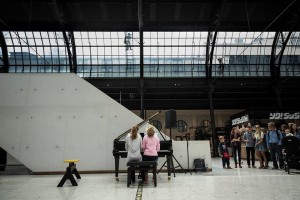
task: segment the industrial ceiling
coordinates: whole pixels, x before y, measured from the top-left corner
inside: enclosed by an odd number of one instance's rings
[[[105,1],[99,0],[2,0],[0,4],[0,31],[125,31],[205,31],[214,33],[219,31],[240,32],[283,32],[300,31],[299,17],[300,11],[299,1],[293,0],[247,0],[243,1],[233,0],[137,0],[109,0]],[[122,78],[118,79],[88,78],[89,82],[130,109],[140,109],[142,98],[144,108],[153,110],[174,108],[175,109],[209,109],[211,105],[209,101],[209,92],[212,92],[213,108],[218,109],[246,109],[250,107],[291,107],[299,103],[300,81],[299,77],[279,78],[257,78],[253,77],[245,78],[207,78],[161,78],[130,79]]]

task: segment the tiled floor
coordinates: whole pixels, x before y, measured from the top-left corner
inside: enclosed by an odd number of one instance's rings
[[[152,183],[143,187],[141,200],[176,200],[203,199],[214,200],[212,199],[222,200],[226,199],[233,200],[237,199],[240,200],[266,200],[277,199],[279,200],[300,199],[300,191],[299,187],[300,181],[300,171],[292,170],[296,172],[289,175],[283,170],[260,169],[246,168],[245,163],[242,169],[234,169],[228,170],[221,168],[221,161],[219,157],[212,159],[213,171],[208,173],[176,173],[176,177],[168,181],[166,173],[158,173],[158,186],[154,187]],[[128,200],[132,200],[136,199],[138,184],[133,185],[128,189],[126,185],[126,174],[120,174],[120,181],[116,182],[114,178],[114,174],[81,174],[82,179],[78,181],[78,186],[74,188],[68,180],[62,188],[56,187],[63,175],[5,175],[4,173],[0,175],[0,200],[10,200],[14,199],[30,200],[39,199],[44,200],[48,199],[93,200],[102,199],[109,200],[113,199]]]

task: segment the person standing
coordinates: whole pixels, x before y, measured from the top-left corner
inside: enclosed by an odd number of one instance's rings
[[[232,132],[230,136],[230,138],[232,149],[234,159],[235,163],[235,168],[237,168],[237,164],[239,164],[239,168],[242,168],[241,161],[241,136],[240,131],[238,127],[236,127]]]
[[[269,124],[268,122],[268,129],[269,129],[266,136],[267,147],[270,149],[272,161],[273,161],[273,168],[271,169],[278,169],[278,163],[279,161],[279,166],[282,170],[284,166],[284,164],[282,152],[282,135],[280,131],[276,129],[274,122],[270,122]],[[278,156],[278,161],[276,157],[276,156],[276,152]]]
[[[268,161],[265,153],[266,151],[266,147],[264,141],[264,133],[259,125],[255,125],[256,130],[255,135],[256,141],[255,145],[256,155],[259,157],[260,165],[259,169],[267,169],[268,167]],[[265,161],[265,165],[264,163]]]
[[[126,44],[126,51],[131,50],[132,50],[131,39],[132,41],[132,34],[131,33],[127,33],[125,36],[124,41],[125,46]]]
[[[219,139],[220,142],[218,146],[220,153],[220,154],[222,158],[222,163],[224,170],[225,168],[226,170],[225,165],[227,165],[227,169],[233,169],[230,166],[230,158],[227,146],[226,145],[224,140],[224,136],[220,136]]]
[[[267,129],[266,129],[263,127],[260,128],[263,134],[263,142],[265,150],[266,159],[265,161],[263,156],[262,159],[263,157],[263,162],[265,162],[265,164],[264,168],[267,168],[265,169],[269,168],[269,165],[268,164],[271,159],[270,153],[268,147],[267,149],[267,144],[266,139]]]
[[[127,136],[125,139],[125,148],[127,152],[127,163],[131,161],[142,161],[141,149],[142,147],[142,137],[138,134],[138,130],[139,130],[138,126],[133,126],[131,129],[131,131]],[[131,179],[134,183],[135,181],[135,172],[133,171],[131,175]]]
[[[289,123],[288,126],[289,124],[290,133],[294,135],[295,137],[297,135],[299,131],[297,125],[294,123]]]
[[[248,168],[251,168],[251,166],[250,164],[252,164],[252,168],[256,168],[255,163],[255,147],[254,149],[255,143],[255,136],[253,132],[253,127],[249,124],[247,127],[247,131],[245,132],[243,136],[243,140],[246,144],[246,156],[247,160]],[[250,157],[251,155],[251,160],[252,162],[250,163]]]
[[[287,129],[289,129],[289,126],[285,124],[283,124],[280,126],[280,130],[281,132],[283,137],[281,138],[284,138],[286,136],[285,131]]]

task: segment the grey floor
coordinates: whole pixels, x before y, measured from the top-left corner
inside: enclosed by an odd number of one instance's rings
[[[220,158],[212,158],[213,171],[208,173],[176,173],[176,177],[172,176],[171,180],[167,180],[167,173],[158,173],[158,186],[154,187],[152,183],[142,187],[141,196],[137,197],[138,184],[132,185],[128,188],[126,185],[126,174],[120,174],[120,181],[116,182],[114,178],[114,174],[81,174],[82,179],[78,181],[78,186],[74,188],[68,180],[62,188],[56,187],[63,175],[28,175],[24,169],[15,175],[4,173],[0,173],[0,199],[5,200],[20,199],[24,200],[45,199],[52,199],[93,200],[102,199],[109,200],[113,199],[128,200],[141,199],[148,200],[169,200],[206,199],[211,200],[215,199],[222,200],[226,199],[233,200],[237,199],[241,200],[252,199],[266,200],[275,199],[281,200],[294,199],[300,200],[300,191],[299,187],[300,181],[300,171],[293,170],[289,176],[284,170],[259,169],[247,168],[244,163],[242,168],[228,170],[222,168]]]

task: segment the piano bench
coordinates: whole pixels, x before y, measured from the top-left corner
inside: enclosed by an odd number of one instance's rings
[[[63,177],[60,182],[57,186],[58,187],[62,187],[67,179],[69,179],[72,184],[72,186],[78,186],[77,182],[76,181],[73,176],[74,173],[77,179],[81,179],[81,178],[76,168],[76,164],[75,163],[80,161],[78,160],[64,160],[65,163],[69,163],[69,165],[66,169],[66,171]]]
[[[146,170],[151,170],[152,168],[153,177],[154,181],[154,185],[156,188],[157,184],[157,160],[153,161],[129,161],[127,164],[128,168],[127,169],[127,187],[129,187],[131,183],[131,175],[134,171],[139,170],[139,171]]]

